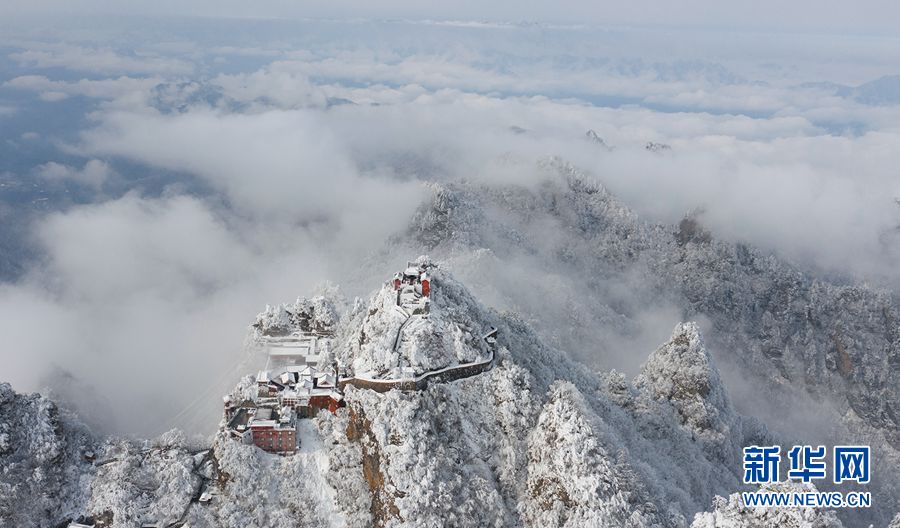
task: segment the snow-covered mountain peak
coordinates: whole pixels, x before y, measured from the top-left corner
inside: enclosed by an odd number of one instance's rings
[[[426,372],[485,359],[489,356],[483,336],[491,327],[491,317],[467,289],[447,272],[423,258],[418,260],[429,285],[427,295],[422,295],[422,284],[399,286],[390,281],[382,285],[366,304],[361,304],[349,315],[347,323],[340,333],[337,359],[344,365],[350,365],[352,375],[386,378],[420,375]]]
[[[587,526],[608,527],[629,526],[636,527],[657,525],[656,508],[647,502],[647,493],[628,464],[626,453],[608,433],[608,426],[592,411],[579,390],[572,383],[558,382],[552,387],[529,441],[529,464],[535,469],[529,472],[526,485],[529,497],[525,520],[535,526]]]
[[[697,439],[724,457],[740,446],[733,445],[734,436],[731,431],[736,422],[736,416],[718,371],[705,347],[698,325],[694,321],[676,324],[670,339],[651,354],[635,381],[635,386],[655,400],[670,403],[676,411],[684,427]]]
[[[673,399],[682,400],[722,398],[721,406],[727,405],[727,397],[721,389],[719,375],[703,342],[698,325],[694,321],[676,324],[670,339],[651,354],[645,363],[638,379],[638,385],[650,388],[658,399]]]
[[[419,260],[376,291],[372,298],[345,311],[327,296],[269,308],[256,319],[255,336],[293,345],[304,334],[333,344],[318,361],[327,366],[333,358],[353,369],[386,377],[402,372],[401,360],[414,368],[459,375],[431,377],[427,385],[412,384],[383,391],[367,388],[364,378],[341,378],[340,387],[344,406],[301,415],[296,421],[297,447],[281,456],[265,451],[222,428],[210,446],[189,448],[180,434],[168,434],[154,443],[111,439],[94,443],[66,420],[58,420],[49,400],[15,395],[0,385],[0,430],[31,435],[10,437],[0,459],[17,473],[15,489],[2,480],[4,495],[16,499],[15,517],[3,518],[28,527],[84,517],[100,528],[128,528],[152,521],[174,526],[238,528],[278,526],[289,527],[545,526],[660,527],[682,528],[717,495],[726,496],[738,488],[736,454],[747,438],[743,419],[730,408],[719,376],[694,323],[679,324],[670,340],[653,353],[634,384],[615,374],[598,375],[544,343],[516,313],[497,313],[485,307],[445,269]],[[246,376],[237,389],[249,395],[260,389],[258,404],[277,398],[262,393],[259,377]],[[28,493],[40,497],[41,511],[23,505]],[[717,498],[715,515],[729,502]],[[63,505],[54,504],[53,497],[66,497]],[[488,343],[491,353],[480,363]]]
[[[606,149],[611,151],[612,149],[602,137],[593,129],[589,129],[585,134],[585,137],[590,141]]]

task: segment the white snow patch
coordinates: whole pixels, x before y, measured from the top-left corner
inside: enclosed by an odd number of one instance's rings
[[[327,451],[316,428],[316,420],[299,420],[297,430],[297,434],[300,441],[300,446],[293,458],[296,458],[300,466],[305,470],[310,488],[318,491],[317,499],[321,507],[321,512],[334,528],[338,528],[347,525],[344,516],[337,505],[337,498],[335,490],[327,483],[326,476],[330,470],[330,466]]]

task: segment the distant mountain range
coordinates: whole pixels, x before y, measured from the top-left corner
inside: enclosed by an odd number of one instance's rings
[[[871,105],[889,105],[900,104],[900,75],[887,75],[857,86],[849,86],[830,82],[812,83],[806,83],[800,86],[820,89],[831,92],[835,95],[853,99],[861,103]]]

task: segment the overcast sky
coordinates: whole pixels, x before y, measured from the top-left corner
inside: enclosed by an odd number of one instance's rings
[[[761,0],[750,2],[730,2],[715,0],[654,1],[650,0],[620,1],[563,0],[556,2],[529,0],[503,0],[487,2],[475,0],[449,2],[435,1],[396,0],[373,2],[361,0],[314,1],[264,0],[253,2],[238,0],[198,0],[190,2],[175,0],[139,0],[128,2],[113,0],[10,0],[0,4],[0,17],[15,14],[137,14],[248,17],[359,17],[392,18],[479,19],[501,21],[534,21],[568,23],[687,26],[770,30],[839,32],[864,34],[875,33],[894,35],[900,30],[900,3],[888,0],[870,0],[854,2],[835,0]]]

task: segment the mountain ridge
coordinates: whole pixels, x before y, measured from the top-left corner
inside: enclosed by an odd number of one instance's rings
[[[70,465],[83,471],[78,479],[86,496],[61,511],[27,512],[20,525],[42,518],[58,523],[62,516],[84,515],[101,527],[135,526],[149,520],[194,526],[411,526],[436,525],[463,526],[578,526],[683,527],[717,495],[726,495],[739,486],[736,448],[748,442],[764,441],[768,433],[751,419],[747,431],[726,398],[717,398],[722,388],[713,364],[699,365],[700,375],[712,385],[697,394],[730,421],[727,434],[710,419],[707,405],[685,405],[690,396],[671,393],[671,381],[654,375],[664,363],[667,372],[695,378],[698,358],[708,358],[694,324],[678,324],[671,339],[650,358],[640,380],[633,383],[614,373],[602,377],[543,344],[526,323],[513,314],[488,311],[469,295],[453,295],[457,308],[498,327],[496,366],[486,373],[448,383],[433,384],[423,391],[379,393],[347,386],[344,393],[348,407],[303,421],[299,453],[279,458],[218,433],[210,450],[192,452],[183,436],[174,431],[145,444],[113,439],[97,440],[95,463],[71,460]],[[352,336],[365,324],[352,310],[336,323]],[[437,283],[436,295],[465,288],[445,272]],[[19,446],[39,468],[50,460],[38,456],[39,447]],[[714,451],[703,434],[733,436]],[[48,402],[40,396],[14,396],[6,385],[4,402],[26,397]],[[214,494],[209,504],[195,502],[200,492]],[[3,404],[3,421],[20,416]],[[247,376],[241,386],[253,387],[253,377]],[[326,306],[321,300],[296,304]],[[20,481],[33,484],[33,477],[23,476]],[[681,481],[679,488],[664,483]]]
[[[418,391],[378,393],[350,386],[345,391],[346,408],[301,421],[299,452],[280,458],[218,434],[211,445],[195,445],[175,431],[151,441],[95,437],[73,417],[42,396],[19,396],[7,385],[0,386],[0,459],[7,470],[0,479],[5,498],[0,519],[15,526],[43,526],[86,515],[100,526],[135,526],[150,519],[195,526],[350,526],[495,525],[703,527],[714,519],[728,519],[732,526],[779,526],[788,520],[825,526],[841,526],[833,513],[813,510],[766,516],[739,507],[735,493],[740,489],[740,447],[797,440],[801,432],[771,418],[801,398],[822,399],[816,412],[834,413],[833,436],[871,444],[881,464],[871,486],[876,503],[870,512],[840,512],[839,517],[853,526],[871,518],[884,525],[900,507],[890,468],[900,467],[895,448],[897,349],[896,310],[889,296],[857,286],[837,286],[812,277],[748,246],[718,241],[694,218],[675,226],[646,223],[592,178],[557,157],[539,163],[547,178],[532,185],[488,186],[472,182],[432,184],[433,196],[386,251],[366,262],[375,269],[425,249],[440,266],[435,292],[452,318],[423,328],[423,369],[471,359],[460,345],[488,328],[497,328],[497,352],[490,371]],[[369,343],[381,343],[380,368],[393,368],[396,357],[412,358],[412,348],[395,357],[386,350],[400,321],[383,324],[369,311],[388,304],[382,287],[368,300],[345,301],[327,288],[324,296],[267,308],[250,332],[329,331],[338,345],[327,356],[369,371],[374,357],[359,340],[370,331]],[[641,306],[675,307],[655,314],[672,333],[648,358],[634,344],[649,320]],[[751,404],[730,369],[738,371],[770,397],[768,415]],[[597,357],[625,360],[632,374],[596,367]],[[253,391],[255,379],[244,377],[236,390]],[[204,490],[216,491],[210,504],[196,502]],[[566,478],[571,467],[579,478]]]

